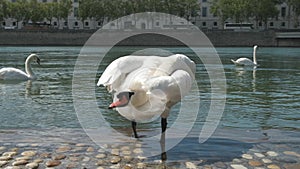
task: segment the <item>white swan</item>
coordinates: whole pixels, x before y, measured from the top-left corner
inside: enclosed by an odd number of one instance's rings
[[[36,79],[36,77],[31,68],[31,62],[34,61],[36,61],[40,66],[40,61],[39,57],[35,54],[32,54],[28,56],[25,62],[25,72],[19,69],[13,68],[7,67],[9,68],[4,68],[0,69],[0,80],[32,80]]]
[[[256,55],[256,51],[258,46],[256,44],[253,48],[253,61],[249,60],[251,59],[245,58],[240,58],[237,60],[236,61],[232,60],[231,60],[235,65],[240,66],[257,66],[258,64],[257,65]]]
[[[137,139],[136,126],[136,122],[149,122],[161,116],[162,133],[164,133],[167,127],[167,117],[172,106],[181,100],[181,97],[185,96],[189,91],[195,78],[195,63],[186,56],[181,54],[177,54],[166,57],[152,56],[127,56],[119,58],[114,61],[108,66],[99,79],[97,86],[101,85],[106,86],[109,92],[113,92],[114,97],[114,101],[108,108],[115,108],[123,116],[132,122],[133,134]]]

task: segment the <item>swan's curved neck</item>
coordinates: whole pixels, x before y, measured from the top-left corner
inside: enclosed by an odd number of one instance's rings
[[[254,64],[257,64],[256,55],[256,50],[258,49],[254,48],[253,51],[253,60]]]
[[[26,59],[25,64],[25,68],[26,74],[27,74],[29,78],[35,78],[35,75],[32,70],[31,65],[31,60],[32,60],[30,57]]]

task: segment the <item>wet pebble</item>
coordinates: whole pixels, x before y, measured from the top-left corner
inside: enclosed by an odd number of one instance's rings
[[[94,152],[95,151],[93,147],[88,147],[86,151],[89,152]]]
[[[125,155],[130,155],[131,153],[131,151],[127,150],[122,151],[122,154]]]
[[[123,169],[132,169],[134,167],[132,165],[128,164],[126,164]]]
[[[2,151],[6,149],[6,147],[2,146],[0,146],[0,151]]]
[[[133,157],[131,156],[124,156],[123,159],[125,162],[131,162],[133,159]]]
[[[21,169],[21,167],[17,166],[8,166],[3,169]]]
[[[266,154],[269,156],[274,157],[278,156],[278,153],[277,153],[273,151],[268,151]]]
[[[51,157],[51,153],[43,153],[39,155],[41,156],[39,157],[44,158],[50,158]]]
[[[91,160],[90,157],[84,157],[82,161],[85,162],[89,162]]]
[[[12,151],[10,152],[5,152],[1,155],[3,156],[7,156],[11,157],[14,156],[18,154],[16,151]]]
[[[110,161],[112,164],[116,164],[120,162],[121,160],[122,159],[118,156],[112,156],[110,160]]]
[[[231,164],[230,166],[234,169],[246,169],[248,168],[244,166],[239,164]]]
[[[74,162],[78,162],[82,159],[79,157],[69,157],[69,160]]]
[[[67,169],[71,169],[76,168],[78,164],[74,163],[70,163],[66,165],[66,167]]]
[[[254,167],[258,167],[263,165],[263,163],[259,161],[253,160],[251,160],[247,163],[251,166]]]
[[[42,163],[44,161],[41,159],[36,159],[32,162],[37,163]]]
[[[140,169],[146,168],[146,164],[144,163],[137,163],[137,168]]]
[[[116,164],[109,167],[111,169],[121,169],[121,168],[120,164]]]
[[[133,153],[138,154],[142,154],[143,152],[144,151],[140,148],[135,148],[133,151]]]
[[[259,158],[264,158],[266,156],[260,153],[254,153],[255,156]]]
[[[74,146],[81,147],[87,147],[88,145],[84,143],[78,143]]]
[[[185,162],[185,165],[187,169],[197,169],[197,167],[194,163],[190,162]]]
[[[19,151],[19,148],[11,148],[10,151],[14,151],[15,152]]]
[[[36,155],[37,154],[36,151],[23,151],[25,152],[21,153],[21,155],[31,157]]]
[[[61,161],[55,160],[50,160],[52,161],[47,161],[46,164],[47,167],[53,167],[57,166],[61,164]]]
[[[270,169],[282,169],[280,167],[274,164],[270,164],[272,165],[268,165],[267,168]]]
[[[9,163],[9,161],[0,161],[0,167],[2,167]]]
[[[300,154],[292,151],[284,151],[283,153],[287,155],[295,156],[300,158]]]
[[[71,147],[69,146],[63,146],[59,147],[56,151],[58,153],[62,153],[67,152],[71,150]]]
[[[284,167],[286,169],[300,169],[300,163],[295,163],[297,164],[285,164]]]
[[[26,160],[19,160],[12,163],[13,166],[18,166],[27,164],[29,162]]]
[[[0,161],[8,161],[12,159],[14,159],[10,156],[1,156],[0,159]]]
[[[96,163],[97,166],[102,166],[107,163],[103,160],[98,160]]]
[[[253,156],[249,154],[244,154],[243,153],[242,158],[249,160],[253,159]]]
[[[269,159],[264,158],[263,160],[262,158],[263,163],[268,164],[272,163],[273,162]]]
[[[25,147],[29,146],[29,144],[25,143],[20,143],[15,146],[20,147]]]
[[[120,150],[118,149],[112,149],[111,152],[112,155],[119,155]]]
[[[27,164],[26,163],[26,168],[31,169],[37,169],[39,167],[39,163],[32,162]]]
[[[22,156],[24,157],[20,157],[16,158],[17,162],[19,160],[27,160],[27,161],[32,159],[33,158],[26,156]]]
[[[55,160],[61,160],[66,158],[66,155],[62,154],[59,154],[55,156],[52,158]]]
[[[102,159],[106,157],[106,154],[99,154],[95,156],[97,157],[95,158]]]
[[[239,159],[236,158],[231,161],[234,163],[241,163],[242,161],[243,160]]]

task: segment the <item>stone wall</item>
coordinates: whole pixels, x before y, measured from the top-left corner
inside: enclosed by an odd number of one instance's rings
[[[35,32],[31,31],[6,31],[2,30],[0,33],[0,45],[3,46],[28,46],[32,45],[41,46],[82,46],[89,38],[95,31],[39,31]],[[205,33],[215,47],[224,47],[247,46],[252,46],[256,44],[260,46],[268,46],[272,47],[279,46],[287,46],[300,47],[300,39],[280,39],[276,39],[276,34],[274,31],[252,32],[244,32],[222,31],[206,31]],[[138,45],[165,46],[179,46],[184,44],[171,38],[159,36],[154,36],[153,35],[138,36],[134,38],[129,38],[119,43],[119,45],[123,45],[132,46]],[[116,36],[119,32],[107,32],[108,36],[112,35]]]

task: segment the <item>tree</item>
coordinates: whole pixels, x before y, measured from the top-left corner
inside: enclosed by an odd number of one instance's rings
[[[295,24],[294,27],[297,27],[299,25],[299,21],[298,19],[300,15],[300,0],[289,0],[290,5],[291,4],[294,15]]]
[[[27,17],[28,18],[27,23],[30,17],[29,12],[29,4],[27,0],[18,0],[14,3],[11,3],[11,8],[12,8],[11,12],[10,17],[16,19],[17,26],[17,28],[20,21],[24,21]]]
[[[48,2],[50,3],[46,3],[43,5],[45,13],[45,17],[50,23],[51,25],[53,18],[55,18],[55,17],[58,12],[58,6],[57,2]]]
[[[2,21],[9,15],[8,12],[9,14],[8,7],[8,6],[10,2],[7,1],[7,0],[4,0],[0,1],[0,21]]]
[[[56,13],[54,12],[54,15],[53,15],[58,21],[58,27],[60,27],[60,20],[62,19],[66,20],[69,14],[71,13],[72,9],[72,1],[70,0],[61,0],[58,2],[54,2],[54,6],[53,8]]]
[[[224,23],[228,18],[232,19],[237,23],[243,22],[246,21],[250,17],[252,12],[251,9],[253,9],[251,3],[252,5],[252,0],[214,0],[212,3],[211,12],[215,15],[219,16],[221,19],[222,23]]]
[[[253,10],[253,15],[256,21],[264,23],[264,25],[265,29],[269,28],[267,27],[268,19],[270,18],[274,18],[278,16],[279,12],[277,8],[276,7],[277,2],[273,0],[253,0],[255,5],[255,10]]]

